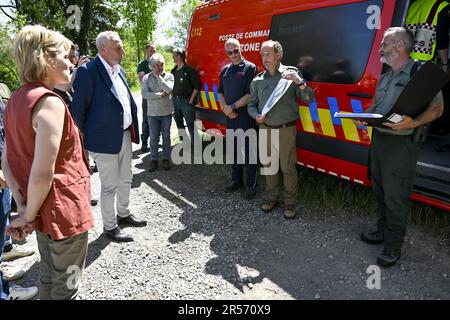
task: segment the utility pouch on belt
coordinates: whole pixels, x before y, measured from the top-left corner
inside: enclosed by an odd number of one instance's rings
[[[425,143],[429,129],[429,125],[421,125],[414,130],[413,137],[413,142],[415,142],[421,145],[422,147],[424,143]]]

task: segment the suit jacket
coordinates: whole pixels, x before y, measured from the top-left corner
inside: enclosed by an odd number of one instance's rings
[[[120,102],[116,91],[106,69],[98,56],[95,59],[78,68],[75,81],[73,85],[74,91],[71,109],[72,115],[84,137],[84,145],[86,149],[93,152],[111,154],[117,154],[121,151],[124,130],[123,125],[123,108]],[[126,85],[130,98],[130,102],[132,117],[132,124],[130,129],[133,143],[139,143],[139,134],[137,114],[137,107],[126,80],[124,72],[122,68],[120,68],[119,76]]]

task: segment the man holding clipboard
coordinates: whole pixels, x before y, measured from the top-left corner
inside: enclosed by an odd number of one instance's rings
[[[372,174],[373,191],[376,199],[380,216],[376,230],[372,232],[364,232],[361,236],[362,241],[372,244],[384,243],[383,252],[377,257],[377,262],[380,266],[387,267],[393,266],[400,257],[406,231],[406,214],[409,202],[409,197],[413,189],[417,161],[420,151],[420,145],[414,137],[414,131],[440,117],[443,112],[444,104],[441,91],[432,94],[428,101],[418,113],[417,100],[421,100],[432,88],[428,82],[420,86],[415,83],[413,88],[413,81],[409,83],[416,67],[416,62],[410,58],[410,53],[414,45],[414,40],[412,34],[404,28],[395,27],[386,30],[380,47],[381,61],[392,67],[389,71],[382,75],[377,85],[373,106],[365,111],[383,115],[382,122],[377,124],[374,128],[370,156],[370,166]],[[417,114],[413,116],[392,112],[396,110],[406,110],[407,108],[416,109],[411,114]],[[360,119],[354,121],[357,126],[367,125],[367,121]],[[401,95],[404,90],[413,94]],[[433,87],[441,88],[440,82]],[[429,79],[431,83],[437,80]]]

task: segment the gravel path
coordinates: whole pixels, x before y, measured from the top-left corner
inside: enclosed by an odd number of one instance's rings
[[[97,226],[89,235],[89,249],[80,297],[84,299],[450,299],[450,243],[429,235],[419,228],[410,228],[401,263],[388,270],[381,269],[381,289],[367,289],[366,282],[369,276],[366,269],[374,263],[381,246],[370,246],[359,241],[360,231],[373,224],[372,218],[347,212],[324,212],[323,208],[305,203],[299,205],[297,218],[289,221],[283,218],[282,207],[269,214],[263,213],[259,208],[263,200],[263,180],[259,183],[257,197],[248,203],[239,193],[224,196],[223,185],[230,178],[231,168],[226,165],[174,165],[170,171],[145,172],[150,160],[148,153],[143,155],[135,145],[133,168],[134,176],[131,195],[131,211],[136,215],[149,221],[146,228],[126,228],[135,238],[134,242],[126,244],[111,243],[101,235],[102,229],[100,206],[93,207]],[[30,269],[25,278],[17,283],[21,285],[34,285],[38,283],[39,255],[34,255],[8,264],[21,264]],[[98,199],[100,186],[98,172],[93,177],[93,195]],[[24,246],[36,248],[36,241],[33,234]]]

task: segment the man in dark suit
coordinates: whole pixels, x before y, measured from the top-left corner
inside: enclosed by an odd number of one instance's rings
[[[101,182],[101,209],[105,235],[115,241],[122,242],[133,241],[133,238],[122,230],[118,225],[145,226],[147,221],[138,220],[128,209],[132,178],[131,162],[132,158],[132,142],[139,144],[137,108],[127,83],[123,69],[119,66],[124,54],[123,44],[118,34],[112,31],[106,31],[99,34],[96,39],[98,54],[96,58],[78,69],[74,85],[74,92],[72,106],[72,115],[83,135],[84,145],[97,164]],[[114,201],[117,194],[117,219],[114,208]]]

